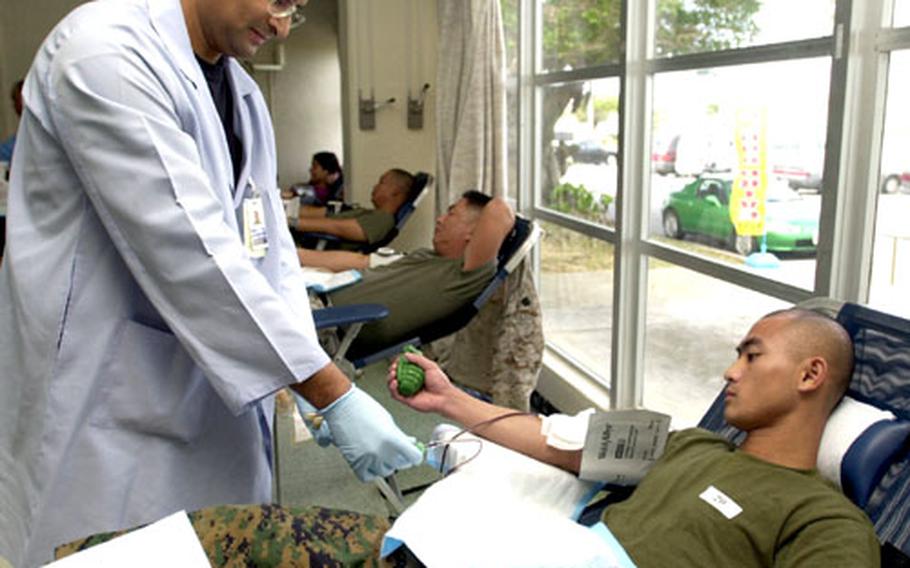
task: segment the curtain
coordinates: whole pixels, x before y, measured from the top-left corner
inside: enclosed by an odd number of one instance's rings
[[[446,0],[438,3],[439,37],[437,76],[437,178],[436,185],[437,211],[441,212],[467,189],[476,189],[492,196],[505,196],[506,180],[505,50],[499,0]]]

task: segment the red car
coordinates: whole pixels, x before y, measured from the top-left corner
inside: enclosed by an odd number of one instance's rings
[[[910,172],[904,172],[900,174],[892,173],[893,174],[884,175],[881,184],[880,189],[882,194],[892,194],[897,192],[898,190],[910,188]]]

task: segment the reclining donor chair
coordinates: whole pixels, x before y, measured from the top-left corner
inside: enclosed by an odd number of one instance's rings
[[[366,254],[374,253],[379,249],[388,245],[394,240],[403,229],[406,223],[429,192],[428,188],[433,183],[433,177],[425,172],[417,172],[414,176],[414,182],[409,193],[408,199],[404,202],[395,214],[395,224],[386,235],[374,243],[360,243],[353,250]],[[331,250],[339,248],[344,244],[353,244],[334,235],[315,232],[306,232],[299,235],[304,242],[311,242],[315,240],[314,250]]]
[[[910,321],[855,304],[845,304],[826,299],[812,299],[800,305],[835,318],[846,328],[854,343],[855,365],[848,393],[829,419],[819,450],[818,471],[837,486],[871,519],[880,542],[883,566],[910,566]],[[502,494],[514,492],[514,507],[532,504],[580,525],[593,526],[599,522],[604,508],[628,496],[634,488],[611,486],[581,480],[571,474],[483,440],[482,452],[470,445],[450,445],[443,466],[464,463],[455,473],[431,486],[398,520],[386,539],[385,552],[405,543],[413,552],[416,544],[429,559],[435,554],[426,544],[434,538],[420,533],[421,515],[433,516],[433,512],[461,494],[477,503],[492,478],[501,481],[498,492],[490,495],[488,500],[503,499]],[[715,432],[738,444],[745,437],[743,433],[725,423],[723,417],[724,396],[722,390],[698,425]],[[449,526],[436,515],[434,531],[444,533],[448,539],[467,538],[456,519]],[[441,424],[437,429],[441,438],[447,438],[457,428]],[[482,508],[471,511],[474,518],[486,516]]]
[[[334,356],[336,362],[347,360],[358,369],[384,358],[391,357],[399,353],[406,345],[419,346],[454,333],[465,326],[474,317],[525,258],[539,240],[542,232],[539,226],[533,221],[517,215],[515,224],[501,246],[497,258],[497,269],[492,279],[476,298],[442,319],[415,330],[409,339],[389,346],[377,352],[367,353],[350,348],[362,325],[387,316],[389,311],[383,306],[376,304],[368,304],[325,308],[313,312],[316,329],[338,327],[343,335],[342,342]]]

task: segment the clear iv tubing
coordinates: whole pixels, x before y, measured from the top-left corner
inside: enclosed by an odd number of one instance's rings
[[[443,445],[443,450],[442,455],[439,461],[439,471],[445,476],[449,475],[459,468],[476,458],[482,450],[483,446],[483,441],[479,439],[472,439],[456,440],[465,433],[476,433],[475,430],[487,426],[504,419],[521,416],[535,416],[535,413],[517,411],[500,415],[465,428],[461,430],[447,440],[431,441],[426,444],[420,444],[423,448],[426,456],[427,451]],[[478,447],[476,452],[468,458],[445,471],[445,466],[448,449],[451,444],[456,442],[461,443],[469,442],[476,443]]]

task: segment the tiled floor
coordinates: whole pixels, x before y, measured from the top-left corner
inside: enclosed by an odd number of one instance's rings
[[[278,482],[275,489],[282,505],[296,506],[315,505],[375,514],[388,514],[392,512],[375,484],[359,482],[335,446],[320,448],[313,440],[294,442],[294,424],[291,416],[280,414],[277,426],[278,436]],[[441,420],[438,416],[418,413],[394,401],[388,393],[385,383],[387,364],[380,362],[366,368],[362,377],[357,380],[357,385],[375,398],[388,409],[402,430],[420,440],[428,440],[432,430]],[[395,476],[402,491],[428,483],[440,477],[433,469],[425,465],[400,472]],[[415,493],[406,496],[406,504],[417,497]]]

